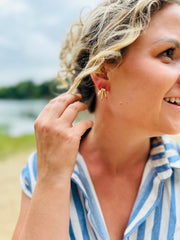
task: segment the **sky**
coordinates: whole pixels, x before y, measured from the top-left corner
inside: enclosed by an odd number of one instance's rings
[[[48,0],[0,0],[0,87],[5,86],[14,85],[21,81],[32,80],[38,83],[49,80],[56,77],[59,67],[59,53],[61,44],[63,41],[71,23],[79,17],[82,8],[91,9],[97,5],[101,0]]]

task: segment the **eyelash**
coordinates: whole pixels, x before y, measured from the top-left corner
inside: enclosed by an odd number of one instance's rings
[[[166,50],[161,53],[160,55],[168,58],[172,60],[173,60],[173,56],[174,54],[175,48],[170,48]]]

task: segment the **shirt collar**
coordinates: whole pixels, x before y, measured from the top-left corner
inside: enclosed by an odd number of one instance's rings
[[[180,169],[180,145],[173,140],[164,136],[162,137],[151,138],[151,148],[148,163],[151,166],[149,171],[151,171],[154,176],[158,175],[157,185],[166,181],[172,175],[173,169]],[[99,235],[103,237],[102,239],[107,239],[108,239],[108,235],[107,231],[95,191],[91,180],[89,174],[87,167],[82,156],[78,153],[76,164],[71,180],[76,184],[83,194],[85,198],[88,202],[90,207],[88,211],[91,217],[96,214],[95,213],[91,215],[91,209],[93,213],[94,212],[99,212],[98,217],[96,216],[93,220],[95,226],[99,225],[95,220],[104,222]],[[153,210],[158,202],[157,200],[159,196],[150,199],[151,204],[149,204],[149,209],[143,212],[143,214],[137,222],[138,215],[136,216],[132,215],[129,223],[126,230],[125,235],[127,238],[142,221],[142,219],[146,218]],[[143,194],[140,187],[139,196],[135,204],[134,208],[134,212],[136,212],[136,207],[140,201],[142,209],[144,202],[143,204],[144,199]],[[96,202],[95,206],[91,202]],[[141,184],[146,185],[145,188],[147,188],[147,184]],[[96,211],[93,211],[94,206]],[[106,238],[105,237],[102,235],[106,235]]]
[[[158,176],[159,176],[160,180],[165,181],[172,175],[173,168],[175,168],[180,169],[180,161],[179,148],[180,148],[178,143],[177,143],[173,140],[165,136],[161,137],[151,138],[151,143],[150,160],[152,165],[157,172]]]
[[[179,155],[180,145],[173,140],[165,136],[161,137],[151,138],[151,148],[148,160],[146,166],[146,171],[144,171],[143,179],[139,191],[129,222],[125,232],[125,239],[127,239],[142,222],[151,214],[158,204],[160,199],[161,199],[164,182],[168,180],[172,175],[173,171],[176,169],[180,170],[180,157]]]
[[[100,206],[96,193],[85,162],[83,158],[80,153],[78,153],[75,168],[72,175],[71,179],[72,183],[73,181],[82,193],[84,197],[83,199],[85,208],[87,213],[87,218],[89,219],[89,223],[90,223],[93,230],[96,234],[97,239],[105,239],[109,240],[109,236],[108,233],[104,219]]]
[[[165,136],[161,136],[163,137],[156,137],[151,139],[151,147],[149,160],[150,160],[152,165],[156,170],[161,180],[166,180],[170,177],[172,173],[172,169],[175,168],[180,169],[180,144],[179,144],[173,140]],[[88,170],[83,158],[80,153],[78,153],[75,167],[71,178],[78,186],[81,190],[85,197],[88,198],[88,196],[87,192],[83,183],[88,179],[88,183],[89,181],[92,188],[92,183],[89,174]]]

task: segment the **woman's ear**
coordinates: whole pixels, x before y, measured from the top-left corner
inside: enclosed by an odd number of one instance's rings
[[[91,73],[91,77],[95,85],[98,89],[99,90],[103,88],[107,90],[105,91],[109,91],[110,89],[110,85],[109,80],[106,69],[104,66],[102,66],[99,72],[97,72]]]

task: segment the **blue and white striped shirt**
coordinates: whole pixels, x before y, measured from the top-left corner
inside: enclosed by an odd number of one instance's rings
[[[137,198],[134,205],[127,227],[124,234],[124,240],[180,240],[180,144],[166,137],[152,138],[150,155],[145,167],[142,179]],[[82,156],[78,154],[75,168],[71,180],[70,220],[69,235],[69,240],[110,240],[101,209],[87,168]],[[23,191],[31,198],[35,187],[37,174],[36,157],[36,153],[30,156],[27,164],[23,170],[21,176],[21,183]]]

